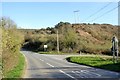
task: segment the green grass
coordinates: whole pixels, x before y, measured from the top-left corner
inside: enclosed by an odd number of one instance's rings
[[[65,58],[70,62],[71,62],[84,65],[95,67],[99,68],[113,71],[120,72],[120,58],[118,62],[119,63],[114,63],[112,62],[112,58],[108,57],[99,57],[95,56],[97,57],[83,56],[79,56],[81,57],[71,57]]]
[[[15,67],[13,68],[15,69],[13,69],[6,74],[5,77],[6,78],[18,78],[22,77],[23,72],[25,63],[25,59],[23,55],[23,54],[20,53],[19,62],[17,66]]]

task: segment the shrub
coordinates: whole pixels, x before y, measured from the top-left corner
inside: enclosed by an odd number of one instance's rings
[[[22,44],[24,39],[23,36],[16,28],[17,27],[13,21],[9,18],[4,18],[4,17],[0,19],[0,22],[1,20],[0,25],[3,25],[1,26],[0,27],[1,30],[2,28],[2,50],[3,48],[2,52],[2,56],[3,64],[2,63],[3,67],[3,73],[4,75],[7,74],[8,71],[12,69],[17,65],[20,54],[19,53],[21,47],[21,43]]]

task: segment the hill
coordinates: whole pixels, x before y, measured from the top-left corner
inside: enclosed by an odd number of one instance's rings
[[[112,46],[111,40],[114,35],[116,35],[118,38],[118,26],[114,26],[110,24],[84,24],[86,23],[80,24],[71,24],[67,22],[60,22],[53,28],[47,27],[49,28],[43,29],[20,29],[20,31],[24,33],[25,38],[25,42],[23,47],[29,49],[37,51],[43,51],[43,45],[46,44],[48,45],[48,51],[55,51],[57,50],[56,46],[57,46],[56,32],[58,29],[59,35],[59,43],[60,51],[63,52],[81,52],[79,51],[86,53],[103,54],[111,54],[110,51],[110,50]]]

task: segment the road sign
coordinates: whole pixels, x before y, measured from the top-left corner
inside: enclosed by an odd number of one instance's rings
[[[113,36],[112,41],[112,48],[113,60],[114,63],[118,61],[118,52],[119,54],[118,47],[118,40],[116,36]]]
[[[47,48],[47,45],[44,45],[44,48]]]

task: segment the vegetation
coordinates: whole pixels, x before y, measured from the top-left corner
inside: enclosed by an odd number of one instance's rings
[[[7,78],[18,78],[22,77],[24,67],[25,63],[25,60],[23,55],[21,53],[19,59],[17,66],[16,64],[16,67],[15,67],[11,70],[4,76]]]
[[[20,52],[21,44],[22,44],[24,40],[24,36],[17,30],[17,26],[10,18],[2,17],[0,20],[0,28],[2,31],[2,41],[1,39],[2,45],[2,62],[1,60],[2,64],[2,67],[3,77],[11,77],[13,76],[9,76],[9,74],[14,76],[15,75],[19,75],[18,74],[14,74],[14,71],[18,70],[17,73],[19,73],[19,70],[17,69],[20,63],[18,62],[21,62],[23,58],[21,56]],[[23,64],[22,66],[24,66]],[[15,76],[16,77],[18,76]]]
[[[2,77],[2,29],[0,27],[0,80]]]
[[[104,56],[101,57],[97,56],[93,57],[87,56],[82,56],[78,57],[68,57],[67,60],[74,63],[85,65],[95,67],[104,69],[114,71],[120,72],[120,59],[119,57],[119,62],[114,64],[112,61],[112,58],[110,57],[102,57]]]
[[[31,29],[26,30],[24,29],[20,29],[20,30],[25,36],[25,42],[23,46],[24,48],[35,51],[44,51],[43,45],[47,44],[48,46],[47,50],[50,51],[57,51],[57,37],[56,32],[58,29],[59,35],[59,43],[60,51],[64,53],[77,53],[81,52],[86,53],[103,54],[111,55],[111,49],[112,45],[111,40],[114,34],[117,36],[118,30],[118,26],[114,26],[109,24],[95,24],[97,23],[91,24],[71,24],[67,22],[61,22],[57,24],[56,25],[54,28],[47,27],[49,28],[43,29],[37,29],[39,30]]]
[[[80,52],[93,54],[106,54],[111,55],[111,54],[110,50],[112,46],[111,42],[111,38],[115,35],[117,36],[118,30],[118,26],[114,26],[109,24],[95,24],[97,23],[91,24],[84,24],[86,23],[80,24],[71,24],[67,22],[61,22],[55,25],[57,26],[53,27],[49,27],[45,29],[17,29],[17,25],[9,18],[3,17],[1,18],[0,19],[0,50],[2,57],[0,55],[0,69],[2,69],[4,78],[5,77],[20,77],[21,72],[22,73],[21,69],[22,70],[24,62],[24,60],[22,56],[19,51],[21,47],[26,48],[26,49],[38,52],[40,52],[40,54],[44,54],[44,53],[48,54],[52,54],[52,53],[56,54],[57,52],[57,37],[56,32],[58,29],[59,35],[59,42],[60,54],[69,53],[80,53]],[[44,45],[48,45],[47,52],[43,52],[44,50]],[[108,61],[105,61],[105,64],[110,64],[112,63]],[[119,67],[119,64],[114,64],[111,66],[118,65]],[[94,58],[97,60],[100,60],[96,58]],[[95,65],[95,66],[99,67],[100,66]],[[94,66],[94,65],[90,65],[93,66]]]

